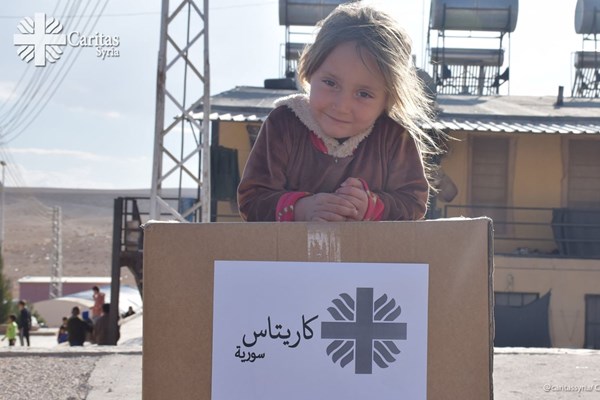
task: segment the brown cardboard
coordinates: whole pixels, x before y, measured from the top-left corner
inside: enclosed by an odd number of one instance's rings
[[[232,223],[186,224],[151,223],[145,227],[144,258],[144,304],[143,398],[147,400],[172,398],[191,399],[211,399],[212,309],[214,260],[259,260],[429,263],[428,370],[427,385],[428,399],[467,399],[479,400],[493,397],[492,390],[492,253],[491,220],[482,218],[410,222],[350,223]]]

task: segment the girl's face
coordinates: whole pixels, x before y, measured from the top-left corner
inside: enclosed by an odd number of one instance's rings
[[[333,138],[347,138],[360,134],[367,130],[384,111],[387,99],[384,79],[371,53],[363,49],[359,55],[355,41],[338,44],[310,78],[310,109],[312,116],[318,124],[324,134]]]

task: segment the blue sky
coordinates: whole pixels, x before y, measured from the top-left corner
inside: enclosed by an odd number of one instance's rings
[[[0,127],[12,119],[18,122],[7,134],[9,141],[0,144],[0,159],[7,162],[7,186],[119,189],[150,188],[154,134],[155,88],[161,2],[157,0],[27,1],[9,0],[0,5]],[[209,8],[211,81],[211,93],[215,94],[241,85],[262,86],[264,79],[280,77],[280,47],[286,38],[278,20],[278,0],[211,0]],[[572,81],[572,53],[582,49],[582,39],[574,30],[575,0],[521,0],[516,31],[511,35],[511,95],[556,95],[558,86],[562,84],[569,95]],[[106,1],[106,6],[93,31],[120,38],[119,57],[97,58],[96,49],[66,47],[62,56],[55,64],[39,67],[23,62],[18,56],[13,37],[22,18],[40,12],[56,17],[64,25],[89,20],[78,16],[91,14],[97,5],[95,15]],[[418,65],[422,66],[430,1],[398,0],[373,1],[394,15],[412,36]],[[37,101],[27,101],[33,94],[25,89],[39,78]],[[44,68],[55,70],[38,78],[34,77]],[[52,80],[52,76],[65,77],[61,84]],[[79,8],[70,13],[67,7],[79,3]],[[190,93],[190,101],[200,97],[202,93]]]

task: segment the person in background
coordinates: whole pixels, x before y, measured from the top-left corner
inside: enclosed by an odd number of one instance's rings
[[[128,310],[123,314],[122,315],[123,318],[126,318],[130,316],[135,314],[135,312],[132,307],[133,306],[129,306]]]
[[[102,305],[102,315],[95,321],[94,326],[94,340],[96,344],[101,345],[116,345],[116,343],[112,343],[109,339],[108,334],[110,322],[110,304],[106,303]],[[116,336],[117,343],[120,338],[120,333],[118,325],[117,328],[117,338]]]
[[[2,339],[2,341],[6,339],[8,339],[8,343],[10,347],[15,346],[18,328],[16,315],[12,314],[9,316],[8,323],[6,329],[5,335]]]
[[[58,331],[57,340],[58,344],[64,343],[68,340],[68,336],[67,325],[68,319],[67,317],[63,317],[61,326],[60,326]]]
[[[341,4],[319,24],[320,29],[313,44],[305,48],[299,62],[298,77],[308,94],[294,94],[276,101],[275,108],[265,120],[247,161],[238,190],[238,201],[241,217],[247,221],[346,221],[417,220],[423,218],[426,212],[430,186],[428,180],[432,168],[427,161],[431,155],[441,153],[436,131],[428,132],[422,126],[433,126],[433,104],[416,72],[411,55],[411,39],[390,15],[362,2]]]
[[[71,317],[68,319],[67,324],[68,341],[70,346],[83,346],[86,339],[86,335],[90,332],[92,332],[92,325],[84,321],[79,317],[80,313],[80,310],[78,306],[74,306],[72,310]]]
[[[93,289],[93,296],[94,304],[91,310],[92,312],[91,318],[95,323],[95,320],[101,316],[102,312],[102,306],[105,302],[105,293],[101,292],[98,286],[94,286]]]
[[[27,343],[27,346],[30,347],[30,340],[31,318],[31,314],[26,305],[26,303],[23,299],[18,302],[19,314],[18,322],[19,328],[19,337],[21,346],[24,346],[24,339]]]

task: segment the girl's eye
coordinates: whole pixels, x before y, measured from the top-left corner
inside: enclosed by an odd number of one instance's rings
[[[370,98],[374,97],[368,92],[364,91],[359,91],[358,94],[359,97],[364,98]]]
[[[327,79],[324,79],[323,82],[324,83],[328,86],[333,87],[335,86],[335,82],[331,80]]]

